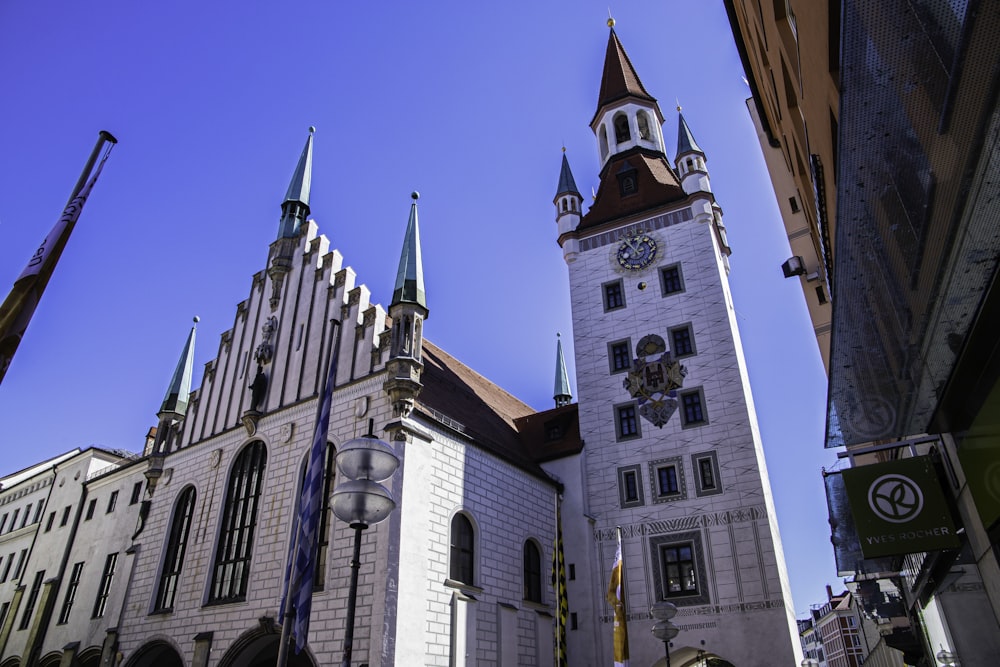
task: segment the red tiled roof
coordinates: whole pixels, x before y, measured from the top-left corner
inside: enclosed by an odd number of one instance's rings
[[[641,148],[636,148],[619,155],[608,162],[602,171],[601,180],[596,199],[578,226],[578,230],[588,229],[609,221],[626,217],[632,214],[647,211],[655,207],[685,200],[688,196],[683,190],[664,156],[659,153],[650,153]],[[626,163],[636,170],[637,193],[622,197],[617,176]]]

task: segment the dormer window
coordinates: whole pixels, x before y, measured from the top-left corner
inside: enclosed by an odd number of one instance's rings
[[[637,121],[638,131],[640,139],[649,141],[651,137],[649,119],[645,111],[640,110],[637,114]]]
[[[626,160],[616,175],[619,183],[620,193],[622,197],[628,196],[636,193],[638,189],[637,172],[635,168]]]
[[[614,121],[614,125],[616,140],[617,144],[621,144],[630,141],[631,137],[628,119],[624,113],[615,114]]]

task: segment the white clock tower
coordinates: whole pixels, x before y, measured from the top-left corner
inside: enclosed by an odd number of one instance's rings
[[[611,664],[611,607],[604,601],[620,526],[624,556],[626,598],[632,665],[663,664],[664,645],[651,636],[650,606],[657,601],[671,601],[680,610],[672,622],[682,630],[669,649],[676,665],[700,655],[736,665],[797,665],[801,657],[775,512],[729,285],[729,249],[721,210],[710,187],[705,156],[682,115],[678,115],[678,146],[674,164],[669,163],[661,129],[664,119],[656,101],[645,89],[611,27],[597,109],[591,122],[600,156],[600,186],[586,214],[564,154],[556,199],[558,237],[569,271],[576,362],[580,433],[585,443],[582,486],[587,513],[594,518],[592,542],[571,547],[589,550],[600,565],[588,584],[590,599],[585,604],[600,615],[597,664]]]

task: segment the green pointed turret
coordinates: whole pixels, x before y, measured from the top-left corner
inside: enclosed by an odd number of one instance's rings
[[[413,200],[406,230],[392,298],[391,305],[403,303],[413,303],[427,309],[422,268],[417,209],[417,201],[420,193],[414,192],[410,195]]]
[[[282,205],[282,217],[279,225],[278,238],[287,238],[297,236],[302,224],[308,217],[310,210],[309,204],[311,188],[312,158],[313,148],[313,135],[316,127],[310,127],[308,138],[298,161]]]
[[[678,110],[679,121],[678,132],[678,141],[676,157],[679,157],[685,154],[692,153],[698,153],[704,155],[704,153],[695,140],[692,133],[685,120],[682,113]]]
[[[199,317],[194,317],[195,324],[191,329],[158,414],[185,415],[188,404],[192,381],[196,327]]]
[[[567,194],[574,194],[579,197],[580,195],[568,162],[564,149],[558,186],[556,195],[557,199],[560,195]]]
[[[554,391],[554,398],[556,407],[560,407],[569,404],[572,398],[567,370],[562,347],[560,334],[557,333],[557,343]]]

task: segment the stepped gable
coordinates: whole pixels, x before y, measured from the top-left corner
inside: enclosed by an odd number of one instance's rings
[[[535,462],[540,463],[580,453],[584,446],[579,427],[578,404],[573,403],[518,418],[515,423],[519,432],[522,444],[533,456]]]
[[[608,162],[601,174],[601,181],[595,200],[577,228],[577,231],[595,227],[607,222],[640,213],[647,214],[656,207],[684,201],[688,198],[663,154],[642,148],[636,148],[618,155]],[[618,174],[635,169],[637,186],[635,192],[623,196],[618,181]]]
[[[517,431],[517,421],[535,413],[532,408],[425,339],[422,346],[424,367],[421,379],[423,387],[417,399],[417,404],[458,422],[463,426],[460,430],[478,446],[538,477],[548,480],[548,475],[539,467],[534,458],[524,445]]]

